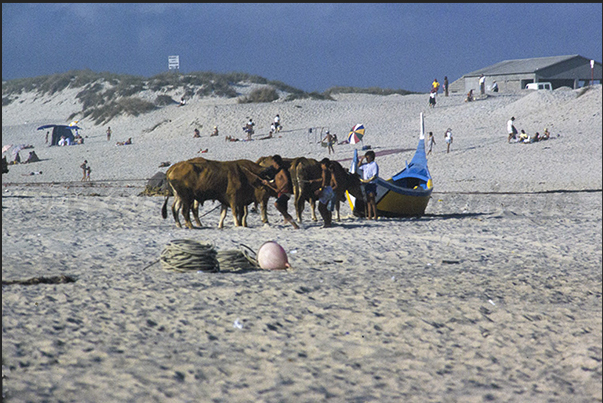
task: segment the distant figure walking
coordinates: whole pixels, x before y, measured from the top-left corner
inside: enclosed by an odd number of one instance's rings
[[[429,132],[428,143],[427,141],[428,146],[428,150],[426,155],[430,155],[432,153],[433,147],[436,144],[434,134],[433,136],[433,132]]]
[[[480,95],[484,95],[485,93],[485,81],[486,79],[484,75],[482,74],[481,73],[479,80]]]
[[[447,76],[445,76],[444,79],[444,93],[445,97],[448,97],[449,91],[449,85]]]
[[[81,180],[81,181],[85,181],[89,180],[90,176],[90,169],[87,164],[88,163],[86,159],[80,166],[80,167],[83,171],[83,176]]]
[[[110,141],[111,136],[112,132],[110,127],[108,127],[106,133],[107,137],[107,141]]]
[[[47,145],[49,138],[49,131],[46,132],[45,142]]]
[[[334,142],[334,138],[333,135],[331,135],[330,131],[327,131],[326,134],[325,138],[321,141],[324,143],[325,141],[328,149],[328,153],[330,156],[331,152],[334,154],[334,150],[333,146]]]
[[[445,134],[445,141],[447,144],[447,153],[449,153],[453,139],[451,131],[451,128],[448,128]]]
[[[515,139],[518,132],[514,125],[515,118],[513,117],[512,116],[508,122],[507,122],[508,142],[509,144],[511,140],[511,139]]]
[[[275,133],[281,131],[282,128],[281,123],[281,119],[279,115],[280,114],[277,114],[274,120],[274,127]]]
[[[251,140],[251,138],[254,133],[254,129],[255,124],[250,117],[249,121],[244,128],[244,130],[247,134],[247,140]]]
[[[438,92],[434,89],[432,89],[430,93],[429,104],[430,107],[435,107],[436,103],[436,92]]]

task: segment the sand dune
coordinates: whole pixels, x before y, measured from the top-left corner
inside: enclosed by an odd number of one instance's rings
[[[85,145],[46,148],[43,132],[34,130],[43,123],[59,123],[79,108],[68,92],[38,99],[30,93],[2,109],[3,144],[32,144],[42,162],[10,166],[3,178],[3,282],[61,275],[75,279],[70,283],[3,286],[3,396],[8,401],[148,401],[443,402],[584,402],[601,401],[601,330],[602,198],[601,88],[496,95],[468,104],[461,96],[439,97],[436,108],[429,110],[427,95],[390,96],[340,95],[337,101],[300,101],[242,105],[226,100],[194,99],[184,107],[167,107],[139,117],[120,117],[101,127],[82,121]],[[306,213],[299,232],[284,224],[274,206],[269,207],[270,225],[262,225],[258,214],[251,214],[248,228],[234,228],[230,214],[222,231],[217,228],[219,213],[210,202],[201,209],[203,229],[177,229],[171,218],[161,219],[162,197],[137,197],[162,161],[175,162],[201,155],[196,152],[208,148],[205,158],[225,160],[275,154],[321,158],[328,156],[314,132],[328,128],[342,139],[356,122],[368,127],[364,143],[377,151],[382,176],[394,175],[412,156],[417,143],[420,111],[425,113],[425,129],[436,134],[435,154],[428,158],[435,188],[425,216],[418,219],[383,219],[373,222],[350,217],[349,206],[342,206],[343,220],[325,230]],[[217,250],[233,250],[245,245],[256,251],[265,241],[274,240],[284,247],[294,269],[286,271],[240,271],[173,273],[156,262],[165,245],[174,238],[211,242]],[[284,131],[275,139],[225,143],[226,134],[243,138],[242,127],[249,116],[256,120],[257,138],[267,133],[276,112],[283,118]],[[518,128],[532,133],[548,127],[554,138],[534,144],[506,144],[505,123],[513,115]],[[354,146],[339,144],[333,157],[348,166]],[[92,168],[92,183],[82,184],[80,165],[85,158]],[[448,126],[454,130],[452,153],[446,153],[443,135]],[[107,124],[114,130],[111,143],[104,136]],[[115,146],[132,136],[134,145]],[[194,127],[200,128],[202,138],[192,138]],[[208,137],[216,123],[221,135]]]

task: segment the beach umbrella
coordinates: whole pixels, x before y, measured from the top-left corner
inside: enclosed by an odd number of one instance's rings
[[[356,124],[351,130],[348,136],[348,142],[351,144],[355,144],[361,141],[364,136],[365,132],[365,128],[364,128],[363,124]]]

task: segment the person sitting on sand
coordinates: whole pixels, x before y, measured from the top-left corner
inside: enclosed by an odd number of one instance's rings
[[[268,135],[258,139],[259,140],[264,140],[273,138],[273,131],[271,130]]]
[[[542,136],[541,140],[548,140],[550,136],[550,131],[549,133],[548,128],[545,128]]]
[[[119,146],[128,145],[132,144],[132,138],[130,138],[124,142],[117,142],[116,145]]]
[[[29,153],[28,159],[24,162],[27,163],[31,163],[40,161],[40,160],[34,150]]]
[[[518,142],[525,142],[529,137],[527,133],[526,133],[524,129],[521,129],[521,131],[518,138]]]
[[[528,138],[524,140],[524,143],[531,143],[538,142],[540,138],[540,136],[538,132],[536,132],[533,136],[529,136]]]
[[[209,136],[218,136],[219,134],[218,127],[216,126],[214,126],[214,130],[213,133]]]
[[[202,137],[200,135],[200,131],[196,128],[195,127],[194,132],[193,138],[198,138]]]
[[[473,93],[473,89],[471,89],[467,94],[467,96],[465,102],[472,102],[474,100]]]

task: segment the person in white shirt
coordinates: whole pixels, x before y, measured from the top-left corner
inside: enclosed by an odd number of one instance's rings
[[[275,132],[279,132],[282,128],[281,123],[281,119],[279,115],[279,114],[277,114],[274,120],[273,126],[274,125]]]
[[[509,121],[507,122],[508,142],[509,144],[511,140],[511,139],[515,139],[517,132],[517,130],[513,124],[515,119],[514,117],[511,117]]]
[[[445,141],[447,144],[447,153],[449,153],[451,144],[452,144],[453,140],[452,134],[451,132],[451,128],[448,128],[445,134]]]
[[[480,95],[484,95],[485,93],[485,81],[486,79],[484,75],[482,74],[479,79]]]
[[[368,219],[374,218],[377,221],[376,194],[377,186],[376,181],[379,174],[379,168],[375,161],[375,155],[374,151],[370,150],[359,160],[359,168],[362,168],[362,177],[361,182],[363,182],[367,199],[367,210],[366,215]],[[366,160],[365,164],[362,160]]]

